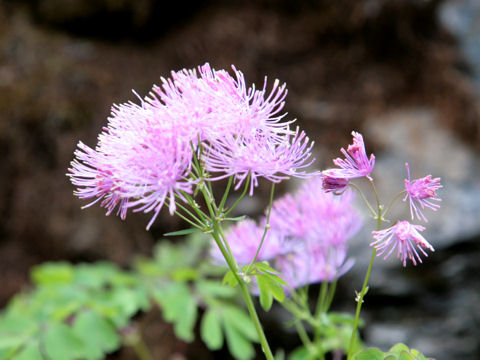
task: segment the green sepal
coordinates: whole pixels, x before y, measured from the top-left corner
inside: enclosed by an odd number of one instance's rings
[[[166,233],[165,232],[164,236],[177,236],[188,235],[198,231],[200,230],[196,228],[188,228],[190,229],[185,229],[177,231]]]

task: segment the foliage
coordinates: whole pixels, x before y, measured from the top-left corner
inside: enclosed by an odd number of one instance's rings
[[[258,342],[256,330],[249,316],[237,303],[238,290],[221,284],[219,279],[225,269],[210,265],[203,260],[208,242],[193,236],[185,243],[175,245],[165,242],[156,247],[154,258],[137,258],[132,270],[123,270],[110,263],[102,262],[91,264],[46,263],[33,269],[31,277],[35,286],[32,290],[21,293],[14,297],[0,316],[0,359],[48,359],[52,360],[85,359],[102,359],[106,354],[114,351],[124,344],[135,345],[127,335],[135,314],[150,310],[154,304],[162,310],[165,320],[173,324],[176,336],[188,342],[194,340],[194,327],[199,316],[203,312],[200,329],[201,337],[210,350],[219,350],[225,342],[233,356],[238,359],[251,359],[255,353],[253,343]]]
[[[417,350],[408,348],[405,344],[399,343],[390,348],[389,352],[383,353],[380,349],[376,348],[370,348],[363,350],[354,355],[354,360],[428,360],[424,355]]]

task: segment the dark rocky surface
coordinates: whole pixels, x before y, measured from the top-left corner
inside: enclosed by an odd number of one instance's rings
[[[0,1],[0,150],[3,158],[0,164],[0,304],[4,304],[10,296],[28,285],[28,268],[46,260],[93,261],[104,258],[126,266],[135,253],[149,254],[154,244],[164,232],[178,229],[179,221],[162,213],[151,232],[144,231],[149,217],[131,213],[126,221],[106,216],[98,206],[81,211],[82,202],[72,196],[72,187],[65,175],[78,140],[93,146],[112,104],[133,99],[132,88],[142,95],[170,71],[210,62],[215,68],[229,68],[233,63],[246,74],[247,82],[262,83],[264,75],[287,82],[289,90],[286,109],[315,141],[319,168],[331,167],[331,158],[338,156],[340,147],[348,145],[353,128],[364,133],[369,152],[376,153],[378,180],[387,197],[391,184],[398,190],[405,176],[404,161],[410,162],[419,177],[429,173],[442,177],[445,187],[441,192],[443,208],[431,218],[427,237],[437,250],[422,266],[402,268],[397,261],[378,261],[364,312],[369,325],[364,331],[366,342],[388,348],[393,342],[404,341],[439,359],[472,360],[480,359],[480,288],[478,278],[480,189],[478,153],[480,141],[479,100],[475,85],[475,55],[464,53],[466,41],[449,26],[448,14],[455,1],[386,0],[338,1],[208,1],[189,7],[177,1],[168,6],[152,0],[131,1],[48,0],[42,1]],[[188,345],[174,339],[170,328],[154,314],[144,319],[148,342],[159,359],[201,359],[226,358],[224,353],[210,355],[200,343]],[[351,249],[358,262],[340,287],[337,307],[353,312],[353,288],[360,288],[369,238],[360,237]],[[256,200],[245,203],[244,208],[257,215],[263,208]],[[131,359],[134,355],[126,348],[110,358]]]

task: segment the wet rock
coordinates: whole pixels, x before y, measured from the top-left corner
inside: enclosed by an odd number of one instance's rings
[[[428,108],[407,108],[398,110],[367,120],[364,130],[368,153],[369,141],[377,143],[380,149],[375,152],[377,161],[373,176],[382,199],[390,199],[403,188],[403,180],[406,176],[404,163],[409,162],[413,179],[430,174],[441,177],[444,188],[438,192],[442,199],[440,211],[434,212],[425,210],[429,221],[423,235],[437,250],[416,267],[409,264],[404,268],[399,260],[392,256],[386,262],[381,258],[376,259],[370,282],[370,290],[366,296],[363,317],[368,320],[364,333],[366,343],[386,349],[401,341],[437,359],[473,360],[480,356],[480,347],[478,343],[480,316],[480,283],[474,279],[480,269],[478,264],[480,231],[480,161],[475,151],[466,146],[450,132],[438,124],[438,113]],[[363,234],[353,240],[351,254],[357,261],[351,272],[343,279],[345,288],[360,288],[371,252],[368,244],[371,240],[370,232],[376,224],[365,215],[366,223]],[[390,220],[411,219],[407,204],[399,202],[387,216]]]
[[[433,109],[423,108],[414,108],[395,111],[387,115],[369,120],[366,125],[366,135],[385,148],[385,151],[377,154],[375,177],[378,182],[379,191],[388,199],[393,197],[397,191],[403,190],[403,180],[407,177],[404,163],[409,162],[413,180],[430,174],[434,177],[440,177],[443,188],[437,192],[442,200],[440,209],[436,212],[427,209],[424,213],[429,220],[424,235],[438,248],[444,248],[480,235],[480,173],[480,160],[475,152],[466,146],[448,130],[439,125],[438,116]],[[392,220],[396,218],[411,219],[407,204],[397,205],[391,214]],[[417,219],[413,223],[421,223]]]
[[[480,3],[476,0],[449,0],[443,2],[439,9],[438,16],[441,22],[458,40],[463,55],[471,70],[476,87],[480,92],[480,65],[479,61],[480,55],[480,28],[478,25],[480,21]]]

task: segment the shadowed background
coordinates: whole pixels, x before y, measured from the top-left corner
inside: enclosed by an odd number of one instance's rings
[[[65,175],[79,139],[93,148],[113,104],[135,99],[131,88],[143,96],[169,71],[195,67],[208,61],[215,69],[230,69],[231,63],[244,72],[247,82],[262,85],[266,74],[271,85],[276,77],[288,85],[286,109],[316,143],[317,168],[324,169],[351,140],[351,130],[363,132],[369,153],[376,153],[379,185],[387,200],[403,185],[405,160],[409,162],[416,178],[431,173],[442,178],[442,210],[429,222],[428,239],[437,250],[422,266],[402,268],[398,261],[376,263],[377,273],[372,279],[372,289],[367,296],[364,316],[370,325],[363,331],[367,343],[385,347],[401,340],[439,359],[474,360],[480,357],[480,284],[477,277],[480,227],[479,99],[480,79],[480,7],[475,0],[426,1],[422,0],[297,1],[281,0],[239,1],[169,2],[168,6],[153,0],[54,0],[0,2],[0,214],[0,304],[4,305],[14,293],[27,288],[29,267],[48,260],[93,261],[105,258],[126,267],[134,254],[148,254],[164,232],[177,230],[183,224],[163,211],[150,232],[144,230],[150,216],[130,213],[126,221],[106,216],[98,206],[81,211],[82,202],[72,195],[73,188]],[[225,353],[210,354],[201,343],[185,344],[173,338],[172,329],[155,314],[145,318],[147,329],[146,339],[159,359],[202,359],[225,358]],[[353,288],[359,289],[369,251],[367,231],[352,244],[351,256],[358,262],[341,284],[336,307],[353,313]],[[295,346],[295,338],[278,331],[282,314],[265,319],[275,335],[274,344]],[[263,199],[257,197],[244,203],[244,211],[257,216],[264,207]],[[128,348],[110,356],[114,359],[133,359]],[[263,183],[257,193],[265,195],[269,186]],[[374,224],[365,218],[367,230]],[[279,191],[294,187],[286,184]]]

